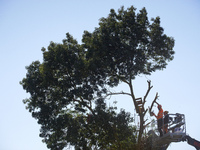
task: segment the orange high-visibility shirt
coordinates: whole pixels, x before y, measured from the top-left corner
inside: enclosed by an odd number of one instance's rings
[[[159,111],[157,116],[155,117],[158,119],[162,118],[163,116],[163,111],[162,106]]]

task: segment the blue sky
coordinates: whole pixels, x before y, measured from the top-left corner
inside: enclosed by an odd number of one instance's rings
[[[42,55],[41,48],[49,45],[50,41],[61,42],[65,37],[65,33],[70,32],[80,43],[84,30],[92,31],[98,26],[99,18],[108,16],[110,8],[119,9],[122,5],[126,8],[132,5],[136,7],[137,11],[146,6],[149,18],[160,16],[161,20],[161,26],[165,28],[165,33],[169,36],[175,37],[175,57],[173,61],[169,63],[166,69],[154,73],[150,76],[143,76],[139,77],[133,82],[135,91],[136,97],[143,97],[147,87],[147,79],[152,81],[153,88],[148,98],[149,105],[157,91],[159,94],[159,102],[163,105],[163,109],[173,113],[179,112],[185,114],[186,117],[187,133],[194,138],[200,140],[199,124],[200,104],[199,91],[200,93],[200,37],[200,1],[198,0],[144,0],[103,0],[99,1],[89,0],[75,0],[71,1],[63,0],[33,0],[1,0],[0,3],[0,66],[1,70],[0,79],[1,83],[0,106],[1,121],[0,126],[0,150],[47,150],[46,146],[41,140],[39,136],[39,131],[40,127],[35,119],[32,118],[30,113],[26,110],[22,100],[30,96],[22,89],[18,82],[26,75],[25,65],[26,67],[33,61],[38,60],[42,61]],[[134,109],[131,99],[124,97],[114,97],[113,99],[118,100],[118,107],[134,113]],[[175,150],[179,149],[190,150],[195,149],[184,142],[171,144],[168,150]],[[127,90],[126,86],[122,85],[115,90]]]

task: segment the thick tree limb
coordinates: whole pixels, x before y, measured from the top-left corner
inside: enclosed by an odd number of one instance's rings
[[[112,73],[112,75],[117,77],[118,79],[127,84],[129,84],[129,82],[125,80],[126,79],[122,76]]]
[[[123,82],[127,84],[129,84],[129,82],[127,81],[122,77],[118,75],[116,76]]]
[[[146,102],[146,99],[150,91],[153,87],[152,85],[151,87],[151,81],[150,80],[146,81],[148,82],[148,88],[146,93],[143,99],[143,106]]]

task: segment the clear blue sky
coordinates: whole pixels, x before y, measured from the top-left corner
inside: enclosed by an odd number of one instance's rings
[[[42,61],[41,47],[47,47],[50,41],[61,42],[65,37],[65,33],[69,32],[80,42],[84,30],[92,31],[98,26],[99,18],[107,16],[111,8],[118,9],[123,5],[127,8],[133,5],[139,10],[145,6],[150,18],[160,16],[161,20],[161,24],[164,28],[167,35],[174,37],[176,41],[174,49],[176,53],[173,61],[171,61],[165,70],[156,72],[151,76],[142,76],[137,78],[134,82],[135,93],[137,97],[144,96],[147,85],[146,80],[151,79],[153,87],[148,100],[150,104],[157,91],[159,94],[159,102],[163,105],[163,109],[175,113],[177,112],[186,114],[187,133],[194,138],[200,140],[200,133],[199,128],[200,100],[199,96],[200,88],[200,26],[200,0],[105,0],[98,1],[90,0],[21,0],[0,0],[0,67],[1,71],[0,78],[1,83],[0,106],[1,121],[0,124],[0,150],[47,150],[46,146],[41,140],[39,133],[40,126],[38,125],[36,120],[32,118],[30,113],[26,110],[22,100],[30,96],[22,89],[18,82],[26,75],[25,66],[29,65],[32,61],[38,60]],[[132,101],[125,96],[122,102],[121,98],[118,103],[118,107],[121,107],[134,114]],[[190,150],[195,149],[185,143],[181,142],[176,144],[171,144],[168,150],[175,150],[179,149]],[[121,86],[125,91],[127,87]]]

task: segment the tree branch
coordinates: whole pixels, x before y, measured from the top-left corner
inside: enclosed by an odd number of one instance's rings
[[[158,97],[158,93],[156,93],[156,95],[152,103],[150,109],[149,107],[149,112],[151,112],[153,107],[154,103],[158,103],[156,101],[159,96]]]
[[[145,129],[152,121],[150,122],[145,125],[144,126]]]
[[[133,96],[129,93],[128,93],[121,91],[123,92],[118,92],[114,93],[110,92],[110,93],[106,95],[106,97],[109,96],[116,95],[120,95],[120,94],[124,95]]]
[[[140,117],[141,115],[141,114],[139,110],[139,106],[137,104],[136,100],[133,89],[132,81],[131,77],[132,77],[131,73],[129,79],[129,85],[128,83],[130,90],[132,99],[136,110],[136,113],[137,111]]]
[[[86,104],[82,103],[82,105],[83,105],[89,109],[91,111],[94,116],[95,114],[91,106],[89,106]],[[83,100],[80,100],[74,99],[72,100],[79,103],[83,102]]]
[[[144,117],[145,116],[148,110],[147,108],[144,113]]]
[[[120,80],[127,84],[129,84],[128,81],[127,81],[122,77],[118,75],[116,75]]]
[[[143,99],[143,107],[146,102],[146,99],[150,91],[153,87],[152,85],[151,87],[151,81],[150,80],[146,81],[148,82],[148,88],[146,93]]]
[[[115,74],[112,73],[112,75],[117,77],[118,79],[127,84],[129,84],[129,82],[125,80],[126,79],[122,76]]]

